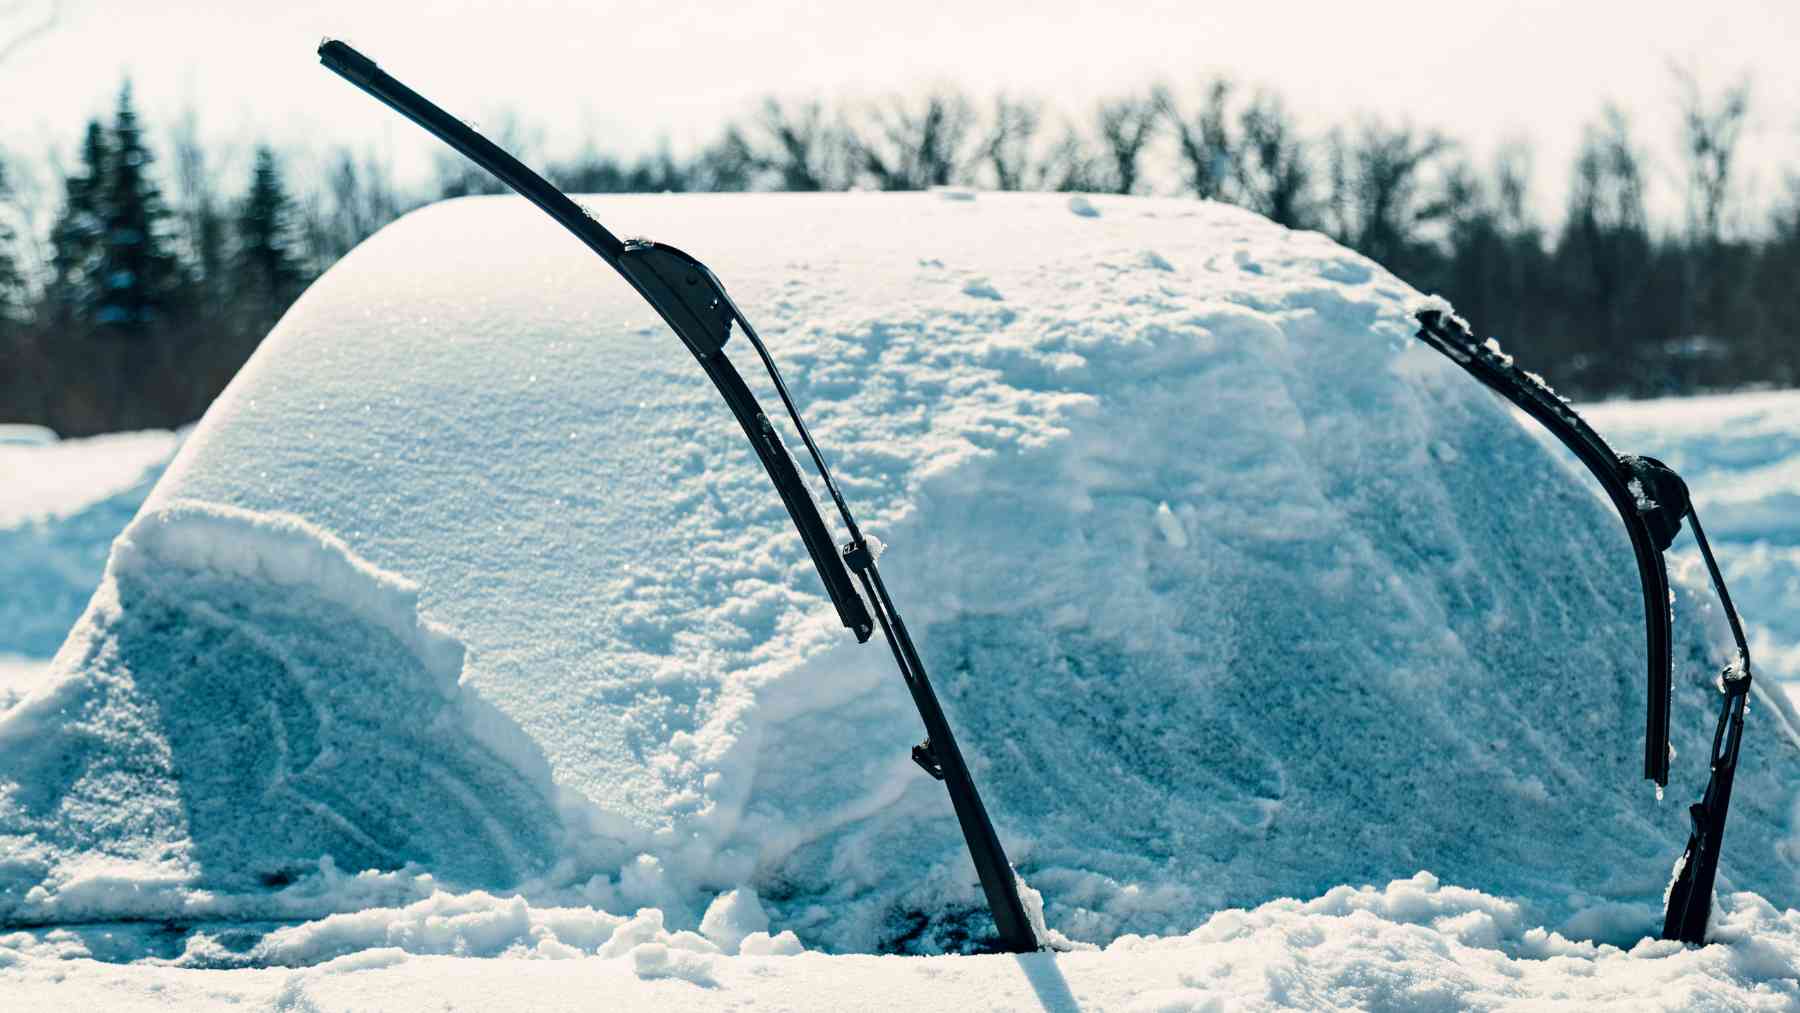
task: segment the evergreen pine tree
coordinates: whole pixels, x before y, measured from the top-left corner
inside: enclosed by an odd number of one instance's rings
[[[90,120],[85,133],[77,173],[66,177],[64,201],[51,232],[51,274],[46,293],[49,315],[60,327],[93,322],[100,301],[97,282],[106,215],[103,189],[112,156],[105,129],[98,120]]]
[[[255,302],[259,316],[272,316],[282,310],[297,294],[301,279],[301,272],[295,256],[292,229],[292,202],[286,194],[275,153],[263,144],[256,151],[251,183],[236,220],[239,285],[242,293]]]
[[[169,212],[149,172],[152,156],[145,144],[127,83],[121,90],[111,134],[111,153],[102,188],[104,233],[98,266],[99,300],[95,317],[101,325],[122,335],[141,336],[166,315],[179,298],[184,278],[167,236]]]

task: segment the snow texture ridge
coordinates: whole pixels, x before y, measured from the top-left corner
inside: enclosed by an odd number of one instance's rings
[[[107,572],[83,625],[53,667],[48,683],[0,719],[0,774],[10,789],[0,801],[0,829],[15,846],[0,863],[0,917],[24,923],[155,916],[280,918],[331,910],[333,898],[310,904],[279,891],[303,876],[329,878],[333,858],[353,867],[393,868],[415,859],[469,883],[509,883],[541,863],[553,822],[547,768],[538,783],[500,757],[523,743],[494,734],[501,720],[459,685],[464,645],[416,616],[416,587],[359,559],[337,538],[293,517],[176,500],[142,513],[116,541]]]
[[[170,568],[303,590],[375,624],[402,644],[436,681],[451,688],[462,673],[464,646],[442,630],[417,618],[417,586],[399,576],[385,573],[356,556],[340,539],[294,516],[258,514],[240,508],[179,500],[138,516],[114,547],[110,563],[114,576],[154,577]]]
[[[1647,932],[1705,769],[1678,761],[1667,805],[1637,779],[1643,704],[1641,606],[1629,544],[1608,507],[1486,391],[1411,337],[1406,285],[1318,235],[1285,231],[1239,209],[1175,199],[927,194],[607,198],[592,203],[611,228],[677,242],[712,267],[765,336],[862,523],[891,547],[882,561],[1011,856],[1052,928],[1081,944],[1180,934],[1285,896],[1348,906],[1304,917],[1362,918],[1335,886],[1404,880],[1422,868],[1500,899],[1414,940],[1387,908],[1372,936],[1423,948],[1549,932],[1628,947]],[[784,938],[829,953],[955,951],[992,930],[947,800],[907,758],[919,721],[883,649],[849,642],[757,460],[691,359],[628,287],[521,200],[475,198],[418,211],[363,245],[305,294],[187,442],[115,554],[108,580],[58,657],[51,683],[0,718],[0,916],[16,921],[161,917],[197,939],[206,922],[338,918],[357,946],[388,947],[383,910],[465,903],[514,927],[466,945],[536,945],[531,912],[585,910],[588,926],[557,942],[589,953],[613,919],[657,917],[631,966],[689,986]],[[1760,700],[1745,749],[1719,888],[1792,905],[1800,851],[1791,831],[1797,752],[1765,728]],[[1681,581],[1678,629],[1674,741],[1684,758],[1706,755],[1722,644],[1710,596]],[[243,929],[252,962],[302,962],[312,943],[276,958],[268,933]]]

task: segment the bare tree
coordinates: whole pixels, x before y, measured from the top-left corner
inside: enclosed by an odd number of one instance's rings
[[[551,165],[546,172],[546,177],[563,190],[587,193],[648,193],[685,192],[692,188],[692,168],[674,159],[665,139],[654,152],[629,163],[602,153],[590,143],[581,154],[571,160]]]
[[[1495,201],[1498,220],[1503,231],[1516,235],[1535,232],[1538,228],[1531,212],[1533,157],[1529,142],[1521,138],[1511,138],[1502,143],[1493,163],[1493,173],[1495,181]]]
[[[14,298],[34,303],[41,294],[43,281],[50,269],[52,255],[48,245],[49,233],[48,223],[54,211],[54,202],[46,196],[43,181],[26,159],[9,158],[7,152],[0,150],[0,234],[10,233],[10,240],[0,237],[0,246],[6,246],[0,256],[10,259],[15,276]]]
[[[1572,183],[1569,214],[1574,226],[1605,232],[1647,232],[1644,158],[1631,134],[1629,118],[1619,106],[1609,104],[1603,109],[1600,121],[1586,126],[1576,161]]]
[[[226,223],[224,214],[217,201],[219,187],[214,167],[208,164],[209,151],[200,134],[197,111],[190,101],[183,110],[169,134],[173,183],[173,209],[179,224],[185,257],[210,295],[215,286],[225,283],[226,245]],[[231,158],[231,148],[225,147],[225,159]]]
[[[1733,161],[1750,107],[1750,82],[1746,76],[1712,99],[1705,95],[1693,71],[1671,63],[1681,118],[1680,136],[1687,170],[1686,204],[1690,237],[1698,243],[1715,247],[1723,237],[1723,220],[1729,202]]]
[[[1003,191],[1034,189],[1041,185],[1043,169],[1033,154],[1042,120],[1042,107],[1038,101],[1015,99],[1002,94],[995,97],[993,118],[981,145],[981,154],[993,174],[996,188]]]
[[[474,195],[489,195],[509,193],[509,188],[490,173],[455,152],[437,147],[432,158],[438,196],[443,199]],[[495,117],[493,125],[482,129],[497,145],[528,164],[534,161],[534,155],[540,149],[543,136],[541,128],[529,126],[513,111],[505,110]]]
[[[1553,329],[1558,321],[1557,299],[1562,276],[1553,269],[1528,197],[1531,189],[1531,151],[1523,141],[1509,137],[1484,172],[1469,159],[1448,151],[1436,175],[1446,211],[1438,235],[1418,252],[1411,283],[1422,290],[1436,290],[1449,295],[1470,319],[1480,319],[1484,334],[1498,335],[1521,360],[1556,365],[1578,359],[1587,348]],[[1559,386],[1573,374],[1557,368]]]
[[[300,228],[311,274],[319,274],[352,248],[417,202],[402,196],[394,184],[390,167],[372,152],[359,157],[349,149],[340,147],[331,152],[319,177],[323,179],[323,189],[310,189],[299,201]]]
[[[1428,174],[1435,160],[1450,148],[1449,140],[1434,131],[1422,132],[1407,124],[1393,125],[1365,117],[1352,133],[1334,129],[1328,141],[1330,194],[1328,205],[1329,226],[1336,239],[1403,274],[1407,272],[1414,254],[1418,252],[1422,230],[1445,219],[1449,206],[1441,195],[1429,193]]]
[[[1769,236],[1755,259],[1752,292],[1761,326],[1753,347],[1754,359],[1745,363],[1762,382],[1790,386],[1800,383],[1800,300],[1794,299],[1794,279],[1800,276],[1800,173],[1789,172],[1785,179],[1785,195],[1769,216]]]
[[[1108,189],[1103,166],[1103,156],[1096,151],[1092,143],[1074,126],[1065,124],[1063,133],[1047,152],[1037,173],[1039,188],[1059,192],[1103,192]]]
[[[1790,172],[1785,179],[1786,194],[1785,199],[1777,205],[1770,219],[1776,243],[1792,246],[1800,251],[1800,173]]]
[[[915,190],[958,182],[972,161],[968,143],[976,122],[968,100],[958,92],[938,89],[914,101],[895,99],[869,113],[867,127],[847,131],[858,168],[882,190]]]
[[[1234,176],[1242,204],[1277,223],[1292,228],[1313,228],[1317,217],[1312,156],[1280,99],[1271,93],[1259,92],[1240,116],[1240,138]]]
[[[1679,316],[1682,334],[1714,338],[1728,329],[1734,296],[1749,298],[1751,265],[1744,249],[1726,241],[1726,218],[1731,213],[1734,159],[1750,108],[1750,82],[1746,75],[1714,97],[1705,94],[1695,72],[1671,61],[1669,69],[1674,80],[1680,123],[1679,135],[1685,170],[1685,204],[1689,252],[1682,259],[1684,294]],[[1729,337],[1744,353],[1751,336],[1735,333]]]
[[[789,106],[772,97],[764,101],[757,124],[763,136],[760,142],[746,141],[754,168],[772,174],[778,190],[805,192],[844,189],[847,185],[847,144],[842,130],[818,101]]]
[[[28,300],[24,274],[19,263],[17,233],[11,214],[12,190],[7,178],[5,161],[0,159],[0,336],[4,336],[9,324],[20,321],[26,316]]]
[[[1130,96],[1103,102],[1097,110],[1096,119],[1099,134],[1109,166],[1108,189],[1121,194],[1132,194],[1137,188],[1141,159],[1145,148],[1155,133],[1160,117],[1158,96],[1154,94],[1144,97]]]
[[[690,167],[692,189],[705,192],[739,192],[752,189],[759,171],[759,159],[744,132],[736,124],[727,126],[718,139],[699,153]]]
[[[1566,310],[1575,329],[1590,333],[1604,368],[1615,374],[1604,382],[1616,386],[1635,382],[1636,354],[1631,341],[1654,333],[1649,329],[1632,327],[1633,316],[1641,313],[1636,296],[1644,291],[1653,253],[1646,217],[1644,158],[1631,135],[1629,120],[1621,108],[1608,103],[1597,122],[1586,126],[1573,170],[1567,215],[1557,243],[1557,266],[1568,301]]]
[[[1190,118],[1184,114],[1172,92],[1164,86],[1155,90],[1157,105],[1175,129],[1181,161],[1186,174],[1188,187],[1194,195],[1203,199],[1225,199],[1233,173],[1236,146],[1228,124],[1228,105],[1233,85],[1223,77],[1214,77],[1206,84],[1200,109]]]

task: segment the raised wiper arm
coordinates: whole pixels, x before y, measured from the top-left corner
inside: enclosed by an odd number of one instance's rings
[[[722,350],[729,337],[736,310],[711,270],[675,248],[647,241],[622,242],[547,180],[468,126],[385,72],[372,61],[341,41],[327,40],[317,50],[323,64],[448,144],[550,215],[622,275],[647,300],[695,356],[733,412],[786,505],[842,622],[863,642],[872,635],[874,625],[793,462],[755,398]]]
[[[1418,337],[1541,423],[1582,461],[1601,484],[1627,528],[1637,562],[1644,596],[1648,660],[1645,777],[1666,786],[1670,760],[1671,633],[1669,588],[1664,553],[1686,520],[1703,555],[1712,585],[1731,626],[1737,656],[1725,666],[1719,681],[1723,699],[1711,751],[1709,781],[1702,801],[1690,807],[1692,830],[1665,899],[1664,938],[1703,943],[1742,736],[1745,706],[1751,683],[1750,655],[1742,626],[1683,480],[1655,458],[1616,454],[1565,400],[1556,395],[1541,379],[1522,370],[1493,343],[1479,343],[1464,320],[1436,308],[1418,311]]]
[[[1630,486],[1637,479],[1626,462],[1645,459],[1622,458],[1561,398],[1539,379],[1518,368],[1498,347],[1478,342],[1462,319],[1428,308],[1415,316],[1420,328],[1417,337],[1462,367],[1465,371],[1530,415],[1567,446],[1598,480],[1625,525],[1639,569],[1646,624],[1647,693],[1644,776],[1662,786],[1667,785],[1669,765],[1669,702],[1671,694],[1671,642],[1667,571],[1661,552],[1673,537],[1673,530],[1654,534]]]
[[[767,349],[714,274],[696,259],[668,245],[637,239],[622,242],[561,191],[474,130],[383,71],[375,63],[342,42],[327,39],[317,50],[321,63],[456,149],[554,218],[615,269],[644,297],[690,350],[732,410],[782,498],[842,620],[860,643],[868,640],[877,620],[925,726],[926,740],[912,750],[913,760],[946,786],[1004,949],[1028,953],[1040,947],[1019,895],[1017,881],[928,678],[923,662],[876,566],[876,555],[862,534]],[[805,484],[772,425],[724,351],[735,323],[756,351],[819,472],[851,538],[839,554]],[[861,582],[868,604],[851,583],[850,572]]]
[[[556,219],[615,268],[625,245],[586,213],[579,205],[518,160],[465,124],[379,68],[373,61],[340,40],[323,40],[317,51],[322,64],[440,139]]]
[[[1664,938],[1703,944],[1710,915],[1711,900],[1722,850],[1722,840],[1740,752],[1746,705],[1752,682],[1750,653],[1741,623],[1698,518],[1690,503],[1686,515],[1707,567],[1714,588],[1728,619],[1738,655],[1722,672],[1718,684],[1723,697],[1709,756],[1710,777],[1701,801],[1689,807],[1692,826],[1689,838],[1672,878],[1665,902]]]

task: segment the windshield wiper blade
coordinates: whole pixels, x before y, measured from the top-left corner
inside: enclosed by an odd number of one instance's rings
[[[736,312],[715,276],[695,259],[671,247],[646,241],[622,242],[569,197],[479,133],[383,71],[374,62],[342,42],[327,40],[318,49],[320,60],[327,67],[431,133],[539,207],[620,273],[660,314],[697,359],[732,410],[784,500],[842,622],[863,642],[872,634],[872,622],[797,471],[739,373],[722,353]]]
[[[1740,747],[1745,706],[1751,683],[1751,658],[1742,626],[1684,483],[1674,471],[1654,458],[1616,454],[1570,405],[1539,378],[1518,368],[1495,342],[1478,343],[1465,320],[1443,309],[1430,308],[1417,311],[1418,337],[1536,420],[1578,457],[1600,483],[1627,528],[1639,570],[1645,608],[1648,664],[1644,776],[1666,787],[1670,760],[1669,728],[1671,695],[1671,601],[1664,555],[1686,519],[1706,563],[1712,586],[1728,619],[1737,653],[1718,679],[1723,698],[1710,757],[1710,779],[1702,801],[1690,807],[1692,830],[1665,897],[1664,938],[1703,943]]]
[[[912,756],[932,777],[944,781],[996,926],[1002,950],[1031,953],[1040,946],[1020,898],[1017,882],[910,635],[881,579],[874,552],[861,532],[764,343],[713,273],[696,259],[669,245],[638,239],[621,241],[555,186],[468,126],[385,72],[372,61],[341,41],[325,40],[317,51],[322,64],[423,128],[483,168],[555,219],[624,277],[659,314],[693,354],[739,422],[778,491],[842,620],[860,643],[868,640],[877,621],[925,726],[926,738]],[[840,551],[835,548],[814,501],[778,434],[724,351],[734,324],[755,349],[832,498],[850,538]],[[851,583],[851,572],[862,585],[868,604]]]
[[[1428,308],[1415,315],[1421,329],[1416,336],[1531,416],[1567,447],[1597,479],[1625,525],[1638,566],[1646,621],[1647,689],[1644,777],[1666,787],[1669,767],[1669,703],[1672,691],[1669,589],[1665,560],[1660,552],[1673,540],[1673,531],[1658,539],[1641,511],[1631,486],[1638,479],[1620,457],[1568,404],[1539,379],[1515,367],[1512,358],[1492,346],[1477,342],[1465,320]]]
[[[1701,801],[1689,807],[1692,827],[1687,845],[1677,863],[1666,897],[1663,938],[1703,944],[1710,913],[1713,890],[1722,849],[1722,840],[1740,751],[1746,706],[1752,682],[1750,654],[1740,620],[1698,518],[1690,504],[1687,517],[1735,639],[1738,657],[1721,672],[1718,685],[1723,697],[1710,753],[1710,777]]]

